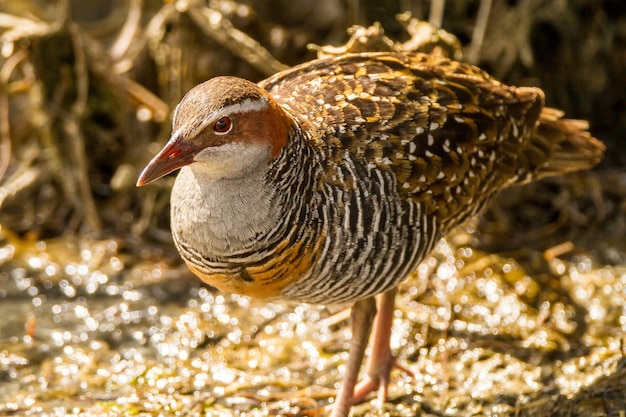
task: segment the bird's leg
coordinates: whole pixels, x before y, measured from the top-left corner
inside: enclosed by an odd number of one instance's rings
[[[395,296],[397,292],[397,288],[376,296],[378,313],[377,313],[372,332],[372,350],[367,363],[367,375],[365,380],[358,384],[354,391],[353,402],[356,403],[364,399],[366,395],[378,388],[378,400],[381,405],[387,401],[387,390],[391,368],[394,364],[394,359],[391,353],[390,344],[394,307]]]
[[[331,417],[347,417],[352,406],[356,383],[360,367],[362,363],[374,317],[376,313],[376,305],[374,297],[371,297],[355,303],[351,310],[352,339],[350,344],[348,360],[345,374],[338,394],[332,410]]]

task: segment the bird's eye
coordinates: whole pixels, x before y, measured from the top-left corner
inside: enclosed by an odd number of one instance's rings
[[[232,123],[229,117],[224,116],[215,122],[213,129],[215,133],[222,134],[228,133],[231,129],[232,127]]]

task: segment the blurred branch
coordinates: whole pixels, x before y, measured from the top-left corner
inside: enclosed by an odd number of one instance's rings
[[[112,60],[115,61],[119,60],[129,49],[135,38],[135,34],[138,32],[142,14],[143,0],[129,0],[128,11],[124,25],[120,31],[116,40],[109,50],[109,54]]]
[[[493,3],[487,2],[490,7],[488,11],[486,5],[481,4],[481,9],[476,26],[486,25],[484,29],[486,33],[489,12],[495,12],[498,8],[497,24],[489,25],[489,37],[490,41],[484,48],[479,47],[478,43],[482,44],[481,36],[477,34],[479,27],[475,29],[474,35],[467,54],[474,54],[469,58],[474,59],[480,58],[482,61],[498,63],[494,71],[494,76],[501,78],[510,72],[519,61],[525,67],[531,67],[533,63],[533,51],[530,42],[533,23],[537,18],[539,9],[546,3],[541,0],[521,0],[513,9],[497,2]]]
[[[418,51],[423,53],[434,54],[455,59],[461,59],[461,47],[457,37],[427,22],[421,21],[412,17],[411,13],[406,12],[396,16],[397,21],[405,28],[410,37],[407,41],[403,42],[394,41],[386,35],[384,29],[379,23],[375,23],[371,26],[365,27],[356,25],[346,30],[350,37],[345,45],[339,47],[326,45],[320,46],[312,44],[307,45],[309,49],[317,52],[318,58],[337,56],[349,53],[356,53],[377,51],[413,52]]]
[[[85,140],[80,128],[80,121],[84,118],[89,91],[88,59],[78,26],[70,24],[68,28],[71,36],[75,56],[74,71],[76,78],[76,98],[71,107],[71,114],[63,119],[62,130],[70,140],[71,154],[76,171],[74,176],[77,183],[82,206],[77,208],[83,212],[86,226],[89,231],[100,231],[101,224],[91,191],[88,163],[89,159],[85,149]]]
[[[165,3],[159,10],[150,20],[146,26],[142,34],[138,36],[129,44],[127,49],[124,54],[124,59],[115,63],[113,72],[119,74],[124,73],[131,69],[138,57],[150,42],[157,42],[162,39],[166,29],[166,23],[170,21],[177,11],[172,3]]]
[[[59,0],[56,5],[57,17],[53,22],[43,22],[19,17],[5,13],[0,13],[0,28],[4,28],[8,29],[0,38],[1,51],[4,56],[12,55],[15,43],[23,39],[38,38],[56,32],[63,24],[67,18],[68,0]]]
[[[477,64],[480,58],[480,54],[491,10],[492,0],[481,0],[471,42],[468,48],[466,56],[468,63]]]
[[[9,83],[11,75],[17,66],[26,58],[28,54],[26,50],[21,50],[8,58],[0,70],[0,182],[8,169],[11,153],[10,117],[9,112]]]
[[[15,172],[6,179],[0,187],[0,210],[6,200],[6,199],[19,193],[38,181],[43,175],[44,171],[37,167],[33,167],[32,164],[33,160],[39,155],[39,150],[31,148],[23,152],[17,165]]]
[[[130,97],[130,101],[138,107],[143,107],[149,110],[153,120],[159,122],[163,122],[167,117],[169,113],[169,106],[160,98],[145,87],[129,77],[128,74],[121,74],[111,70],[113,64],[106,53],[100,45],[84,34],[81,34],[90,66],[90,69],[93,73],[106,82],[107,86],[113,91],[117,91],[120,95]]]
[[[47,22],[41,22],[15,16],[4,13],[0,13],[0,28],[9,29],[0,36],[0,44],[2,44],[2,53],[5,55],[12,53],[15,42],[21,39],[26,38],[43,36],[57,30],[59,22],[51,24]]]
[[[431,3],[428,23],[433,25],[438,28],[442,27],[443,18],[444,14],[446,0],[431,0]]]
[[[206,7],[190,7],[186,12],[202,31],[206,35],[236,56],[239,57],[262,73],[268,75],[272,75],[289,67],[278,61],[259,43],[243,32],[235,28],[230,21],[217,11]]]
[[[56,32],[40,40],[33,52],[35,68],[43,88],[45,108],[43,108],[46,130],[42,130],[44,147],[48,149],[49,162],[61,185],[64,196],[79,216],[78,222],[82,222],[87,232],[100,232],[101,225],[92,195],[88,164],[89,160],[85,147],[85,139],[81,132],[80,125],[85,116],[90,87],[87,56],[84,43],[80,35],[80,29],[74,24],[70,23],[63,26]],[[63,63],[51,71],[49,66],[55,62]]]

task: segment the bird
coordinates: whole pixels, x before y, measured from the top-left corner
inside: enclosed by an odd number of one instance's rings
[[[544,92],[539,88],[507,86],[478,67],[439,56],[413,52],[361,52],[313,60],[278,73],[258,83],[231,76],[219,76],[199,84],[186,93],[172,114],[172,136],[141,172],[136,186],[143,186],[179,169],[171,193],[171,230],[175,246],[191,271],[205,282],[220,290],[262,299],[351,307],[351,338],[345,374],[330,412],[333,417],[347,417],[353,405],[375,391],[380,401],[386,401],[390,372],[395,362],[389,345],[396,289],[450,230],[482,212],[502,189],[555,175],[591,168],[600,161],[606,147],[589,133],[586,121],[565,118],[563,111],[545,106]],[[372,346],[362,382],[357,381],[371,333]]]

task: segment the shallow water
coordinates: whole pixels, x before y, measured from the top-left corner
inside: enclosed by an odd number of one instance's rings
[[[57,240],[48,242],[26,242],[5,231],[0,248],[0,313],[7,317],[0,324],[0,415],[160,415],[189,413],[195,415],[314,415],[331,400],[344,369],[350,335],[346,312],[328,312],[324,307],[279,303],[263,303],[205,288],[181,266],[170,266],[151,258],[137,260],[121,252],[116,241]],[[392,344],[402,368],[393,371],[389,403],[382,406],[386,415],[556,415],[563,410],[584,410],[618,415],[626,409],[624,363],[626,266],[601,266],[590,252],[571,253],[543,262],[533,271],[515,259],[478,251],[468,246],[469,236],[462,232],[443,242],[402,287],[398,297]],[[357,406],[355,415],[379,415],[380,406],[373,399]]]

